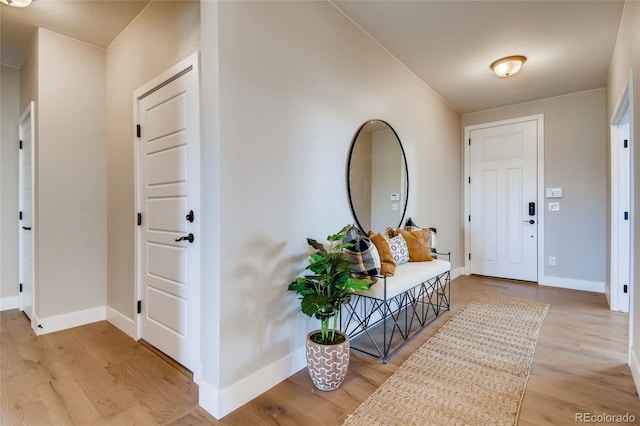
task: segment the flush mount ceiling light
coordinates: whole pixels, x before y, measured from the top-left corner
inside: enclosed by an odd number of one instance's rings
[[[32,1],[33,0],[0,0],[0,2],[10,6],[17,7],[25,7],[30,5]]]
[[[526,57],[519,55],[514,56],[510,56],[499,59],[493,62],[490,66],[496,76],[503,78],[511,76],[517,73],[520,69],[523,64],[526,60]]]

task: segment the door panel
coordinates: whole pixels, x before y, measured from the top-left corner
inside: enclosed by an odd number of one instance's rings
[[[143,219],[139,238],[140,256],[138,268],[140,272],[142,304],[140,337],[192,371],[196,365],[199,341],[198,337],[199,251],[198,231],[199,183],[199,108],[196,71],[192,69],[160,85],[157,89],[143,96],[137,103],[141,128],[139,157],[139,204]],[[189,234],[195,235],[193,243],[178,239]],[[191,223],[186,217],[190,209],[194,211],[196,219]]]
[[[470,152],[470,238],[470,272],[476,274],[531,281],[537,281],[537,215],[529,216],[528,204],[537,200],[537,124],[535,120],[525,122],[477,129],[470,132],[471,141]]]
[[[498,233],[497,218],[497,170],[482,170],[481,191],[481,201],[482,215],[479,219],[483,220],[481,229],[482,233],[482,250],[477,254],[481,254],[483,263],[496,263],[498,255],[497,240]]]
[[[147,153],[147,185],[151,186],[156,185],[162,185],[182,183],[187,181],[187,148],[184,144],[183,138],[171,138],[176,144],[166,151],[151,153]]]

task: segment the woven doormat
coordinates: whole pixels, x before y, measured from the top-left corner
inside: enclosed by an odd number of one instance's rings
[[[460,425],[516,425],[540,330],[550,305],[534,301],[493,294],[487,294],[475,300],[452,318],[433,336],[413,354],[352,414],[345,420],[344,425],[352,426],[395,425],[443,426]]]

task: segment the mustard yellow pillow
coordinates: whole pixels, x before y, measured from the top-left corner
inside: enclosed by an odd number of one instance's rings
[[[390,276],[394,276],[396,266],[394,260],[392,252],[387,241],[385,237],[378,233],[374,233],[373,231],[369,231],[369,237],[370,241],[374,244],[378,251],[380,257],[381,263],[381,269],[380,271],[381,275]]]
[[[409,252],[409,262],[426,261],[434,260],[431,254],[430,239],[430,233],[429,229],[424,230],[408,231],[399,228],[395,231],[404,238],[407,244]]]

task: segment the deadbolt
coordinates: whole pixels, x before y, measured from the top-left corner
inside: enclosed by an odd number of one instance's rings
[[[193,223],[194,219],[194,214],[193,210],[190,210],[188,214],[186,216],[186,220],[191,223]]]

